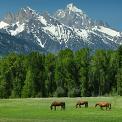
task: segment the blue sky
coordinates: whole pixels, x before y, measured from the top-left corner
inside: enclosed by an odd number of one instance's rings
[[[109,25],[110,25],[116,29],[122,31],[122,0],[0,0],[0,18],[4,18],[3,17],[6,13],[10,11],[14,12],[24,7],[29,6],[33,9],[37,10],[41,12],[42,11],[48,11],[49,13],[53,13],[55,11],[60,8],[65,8],[66,5],[70,3],[74,3],[77,7],[81,9],[90,17],[94,20],[102,20],[109,23]]]

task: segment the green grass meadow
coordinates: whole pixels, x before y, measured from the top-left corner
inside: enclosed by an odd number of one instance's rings
[[[18,99],[0,99],[0,122],[122,122],[122,97],[90,97],[88,98],[81,98],[84,100],[88,100],[89,102],[89,107],[85,109],[83,105],[81,108],[75,108],[76,101],[81,99],[79,98],[38,98]],[[60,110],[60,106],[56,111],[54,110],[50,111],[50,105],[53,100],[65,101],[66,103],[66,110]],[[98,101],[107,101],[112,103],[112,109],[110,110],[102,110],[98,107],[96,108],[94,107],[96,102],[100,102]]]

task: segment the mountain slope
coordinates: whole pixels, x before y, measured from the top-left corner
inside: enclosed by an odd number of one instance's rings
[[[32,51],[39,51],[45,53],[43,52],[47,52],[43,49],[39,47],[41,46],[39,46],[34,43],[30,43],[23,39],[20,39],[10,35],[3,33],[0,32],[0,55],[5,55],[12,52],[19,53],[19,54],[24,53],[24,54],[28,53]]]

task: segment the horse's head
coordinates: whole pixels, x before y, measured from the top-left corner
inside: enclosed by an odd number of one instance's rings
[[[96,102],[95,107],[97,107],[98,103],[97,104]]]
[[[61,102],[60,104],[62,109],[66,110],[65,109],[65,102]]]

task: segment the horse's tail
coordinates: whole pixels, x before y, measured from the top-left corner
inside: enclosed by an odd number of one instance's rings
[[[111,103],[109,103],[109,109],[111,109]]]

